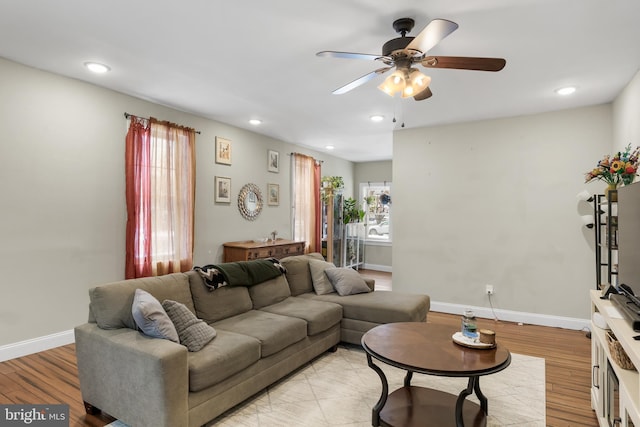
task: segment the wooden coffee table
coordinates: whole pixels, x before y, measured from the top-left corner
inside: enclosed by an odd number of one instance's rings
[[[496,347],[491,349],[480,349],[464,347],[453,342],[452,335],[457,331],[447,326],[418,322],[383,324],[370,330],[362,337],[361,343],[367,354],[368,365],[379,375],[382,383],[382,393],[372,412],[372,423],[373,427],[384,426],[435,426],[439,427],[454,426],[485,426],[488,409],[488,403],[480,388],[480,376],[496,373],[508,367],[511,361],[510,352],[498,343]],[[414,372],[431,375],[454,377],[468,377],[468,385],[458,396],[424,387],[411,386],[410,383]],[[383,371],[373,363],[373,358],[384,363],[407,371],[403,387],[389,394],[388,382]],[[481,404],[466,401],[466,397],[475,392]]]

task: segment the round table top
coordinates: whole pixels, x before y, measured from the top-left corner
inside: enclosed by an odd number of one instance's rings
[[[449,326],[431,324],[422,322],[408,322],[404,323],[392,323],[378,326],[368,331],[362,338],[362,345],[366,352],[375,358],[389,365],[420,373],[454,377],[459,376],[486,375],[500,371],[509,366],[511,359],[510,352],[498,342],[495,348],[487,349],[478,349],[461,346],[453,341],[452,337],[457,330]]]

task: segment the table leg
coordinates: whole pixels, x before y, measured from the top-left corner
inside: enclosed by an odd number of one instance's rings
[[[413,375],[413,371],[407,371],[407,373],[404,380],[404,386],[406,387],[410,387],[410,383]]]
[[[466,397],[472,394],[474,390],[477,378],[478,377],[469,377],[468,384],[467,388],[461,391],[456,401],[455,411],[456,425],[458,427],[464,427],[463,417],[463,413],[462,409]]]
[[[484,411],[485,415],[488,415],[488,401],[485,395],[480,391],[479,377],[476,377],[474,388],[475,393],[479,400],[481,405],[481,409]]]
[[[474,392],[479,399],[481,408],[486,415],[488,415],[488,401],[485,395],[481,391],[479,381],[479,376],[473,376],[469,377],[468,384],[467,388],[461,391],[457,399],[456,404],[455,413],[456,419],[456,423],[457,427],[464,427],[463,418],[463,414],[462,410],[465,399]]]
[[[382,389],[380,398],[374,406],[372,410],[372,427],[378,427],[380,424],[380,412],[384,406],[387,400],[388,396],[388,382],[384,373],[380,368],[373,363],[372,358],[368,353],[367,355],[367,360],[368,366],[372,369],[377,373],[381,380],[382,385]]]

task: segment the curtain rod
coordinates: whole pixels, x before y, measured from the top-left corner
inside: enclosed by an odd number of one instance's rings
[[[316,159],[312,156],[310,156],[305,154],[294,152],[288,153],[289,156],[298,155],[300,155],[310,157],[315,161],[320,163],[324,163],[324,161],[322,160]]]
[[[127,120],[128,119],[132,116],[134,116],[140,118],[144,120],[149,120],[149,118],[147,117],[142,117],[133,115],[126,112],[124,112],[124,116]],[[197,134],[201,134],[201,132],[196,130],[193,131]]]

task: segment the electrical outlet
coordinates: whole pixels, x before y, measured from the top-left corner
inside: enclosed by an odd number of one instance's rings
[[[493,295],[494,293],[494,289],[493,285],[487,284],[486,287],[485,291],[487,295]]]

